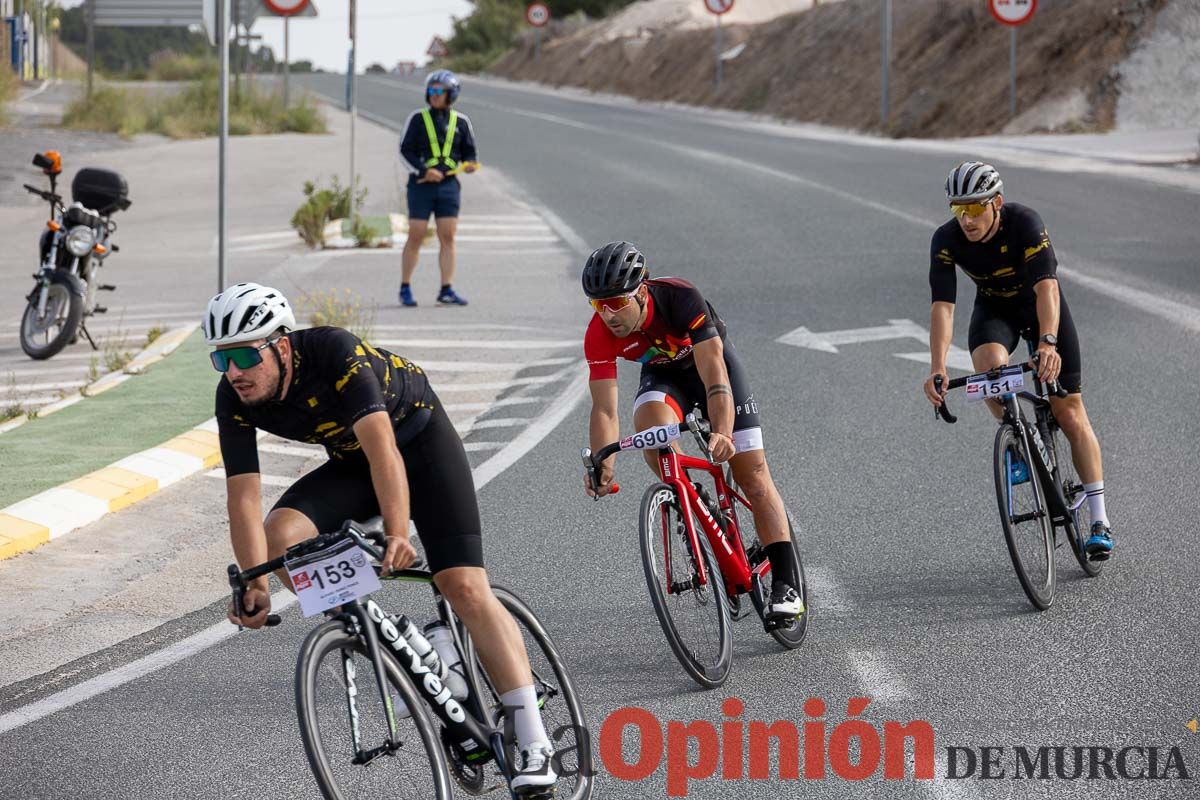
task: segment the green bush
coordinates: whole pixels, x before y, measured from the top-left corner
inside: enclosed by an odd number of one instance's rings
[[[312,181],[306,181],[302,189],[306,199],[295,212],[290,222],[293,227],[310,247],[320,247],[324,242],[324,228],[330,221],[337,219],[358,218],[358,214],[367,195],[366,187],[359,190],[358,195],[352,202],[350,187],[343,187],[336,175],[332,177],[331,188],[320,188]]]
[[[215,58],[202,55],[184,55],[167,51],[151,57],[151,64],[148,74],[149,79],[163,81],[177,81],[211,79],[216,79],[219,72],[219,64]]]
[[[96,90],[90,98],[80,98],[69,105],[63,117],[63,126],[70,128],[116,133],[126,137],[145,132],[162,134],[175,139],[194,138],[217,135],[219,126],[218,107],[218,83],[214,78],[191,83],[177,94],[161,96],[148,95],[107,87]],[[307,133],[326,133],[327,129],[324,119],[311,99],[305,96],[290,107],[284,107],[281,95],[260,92],[246,84],[238,93],[231,89],[229,125],[231,135],[269,134],[290,132]]]

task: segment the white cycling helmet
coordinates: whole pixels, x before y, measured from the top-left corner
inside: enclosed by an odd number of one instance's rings
[[[945,187],[948,201],[952,203],[966,203],[990,199],[1003,192],[1003,183],[997,171],[992,165],[976,161],[966,161],[955,167],[948,176]]]
[[[295,328],[296,324],[292,308],[282,293],[275,289],[254,283],[240,283],[226,289],[209,301],[203,324],[206,343],[212,346],[240,343],[266,338],[281,328]]]

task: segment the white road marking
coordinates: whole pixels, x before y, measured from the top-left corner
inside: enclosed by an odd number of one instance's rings
[[[561,357],[557,358],[541,359],[526,362],[476,362],[436,361],[420,360],[419,365],[427,372],[494,372],[519,370],[527,368],[550,366],[556,366],[572,363],[578,359],[570,357]]]
[[[491,450],[497,450],[503,448],[508,442],[472,442],[470,443],[465,443],[464,447],[467,452],[471,452]]]
[[[1071,282],[1079,284],[1099,293],[1176,324],[1192,332],[1200,332],[1200,308],[1175,301],[1166,297],[1082,272],[1074,268],[1066,268],[1059,266],[1057,272]],[[1061,260],[1071,260],[1078,264],[1078,259],[1070,259],[1064,256]]]
[[[841,345],[904,338],[913,338],[927,341],[927,330],[907,319],[892,319],[887,326],[880,326],[819,333],[812,332],[807,328],[802,326],[778,338],[776,342],[832,353],[838,353],[836,345]]]
[[[313,447],[305,447],[301,446],[269,443],[261,443],[257,446],[259,452],[308,458],[324,456],[326,452],[324,448],[315,446]]]
[[[239,629],[226,621],[205,629],[170,646],[35,702],[0,716],[0,734],[53,714],[187,658],[235,635]],[[272,595],[272,611],[286,609],[296,601],[290,592],[283,590]]]
[[[531,396],[527,397],[507,398],[487,402],[455,403],[444,404],[443,408],[448,412],[473,411],[485,411],[497,407],[544,402],[550,398],[543,396]]]
[[[85,378],[80,378],[76,380],[63,382],[24,384],[19,384],[16,388],[17,392],[39,391],[72,388],[78,388],[86,382]],[[5,389],[0,389],[0,394],[4,393]]]
[[[849,651],[847,657],[864,691],[864,695],[879,701],[901,702],[913,699],[913,694],[903,680],[896,675],[896,671],[878,654],[870,651]]]
[[[476,430],[505,427],[517,427],[529,424],[534,421],[534,418],[496,418],[483,421],[473,421],[471,420],[460,423],[455,423],[455,426],[461,436],[465,436],[470,432]]]
[[[969,352],[957,346],[952,344],[947,352],[946,363],[947,368],[959,370],[970,373],[974,371],[973,363]],[[928,366],[932,363],[930,353],[925,351],[911,353],[893,354],[898,358],[909,360]]]
[[[492,390],[503,390],[519,386],[540,385],[554,382],[557,378],[553,375],[532,377],[493,382],[465,383],[455,383],[443,384],[436,387],[437,394],[442,395],[452,392]]]
[[[259,475],[263,486],[285,487],[290,487],[298,479],[263,474]],[[204,476],[216,479],[224,479],[226,475],[224,468],[218,467],[205,472]]]
[[[449,330],[453,331],[472,330],[527,331],[545,332],[558,330],[565,333],[572,332],[564,328],[555,328],[539,326],[475,323],[446,322],[446,323],[404,324],[380,324],[372,326],[372,330],[376,332],[386,332],[416,330]]]

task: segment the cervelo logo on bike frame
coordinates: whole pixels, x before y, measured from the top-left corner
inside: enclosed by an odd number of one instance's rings
[[[620,441],[620,449],[625,450],[634,449],[638,450],[659,449],[680,438],[680,424],[669,424],[668,425],[656,426],[626,437]]]
[[[391,645],[393,650],[407,661],[411,672],[422,676],[422,686],[436,704],[443,706],[449,717],[456,722],[464,722],[466,718],[465,711],[453,697],[450,691],[432,671],[422,663],[416,652],[409,646],[393,623],[389,620],[381,608],[372,600],[368,599],[365,604],[368,614],[378,625],[383,636]]]
[[[349,659],[344,659],[344,669],[347,686],[348,707],[351,720],[353,741],[358,742],[360,738],[360,726],[356,700],[358,693],[356,683],[357,673],[353,661]]]

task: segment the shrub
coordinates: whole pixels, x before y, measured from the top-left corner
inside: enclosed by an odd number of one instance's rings
[[[335,174],[330,188],[319,188],[313,181],[306,181],[302,189],[306,199],[292,216],[291,225],[310,247],[318,247],[324,243],[324,229],[327,223],[335,219],[358,218],[358,213],[367,195],[366,187],[359,190],[358,196],[351,201],[350,187],[342,187],[339,179]]]
[[[169,51],[165,51],[151,56],[148,74],[149,79],[163,81],[177,81],[211,79],[215,80],[218,76],[219,64],[215,58],[201,55],[183,55]]]
[[[331,326],[345,328],[364,340],[372,337],[376,311],[375,304],[366,305],[360,296],[347,288],[340,291],[332,289],[301,294],[299,304],[307,315],[308,323],[314,327]]]

